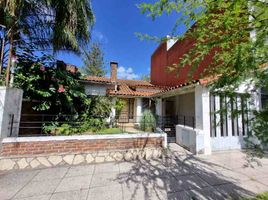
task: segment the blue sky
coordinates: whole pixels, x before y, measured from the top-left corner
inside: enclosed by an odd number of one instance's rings
[[[163,16],[154,21],[150,18],[143,15],[137,7],[137,5],[145,1],[153,2],[155,1],[143,0],[92,0],[92,5],[96,20],[96,22],[93,28],[92,37],[92,41],[97,41],[101,43],[104,51],[105,61],[105,65],[108,71],[109,69],[109,61],[117,61],[119,64],[119,69],[118,74],[120,78],[139,79],[140,74],[149,74],[151,56],[158,44],[156,42],[145,40],[142,41],[135,36],[135,32],[146,33],[150,35],[161,37],[169,34],[172,29],[176,18],[176,14],[169,16]],[[68,63],[77,65],[79,67],[83,65],[81,58],[72,54],[59,53],[58,58]],[[183,28],[181,31],[184,32]]]

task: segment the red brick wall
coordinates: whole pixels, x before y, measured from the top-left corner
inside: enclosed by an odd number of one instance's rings
[[[56,153],[79,153],[97,151],[117,150],[121,150],[137,148],[143,148],[148,147],[154,148],[161,147],[162,145],[163,138],[157,137],[149,137],[147,138],[135,138],[113,139],[105,139],[83,140],[75,140],[53,141],[45,141],[23,142],[3,143],[2,145],[1,156],[27,155],[49,154]]]

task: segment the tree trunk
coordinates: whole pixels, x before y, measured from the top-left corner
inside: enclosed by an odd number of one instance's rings
[[[10,72],[12,59],[12,55],[13,51],[12,53],[13,47],[13,31],[11,31],[10,40],[9,53],[8,57],[8,61],[6,71],[6,85],[7,87],[9,86]]]
[[[0,62],[0,76],[2,73],[3,66],[4,52],[5,42],[5,38],[3,34],[3,38],[1,43],[1,47]]]

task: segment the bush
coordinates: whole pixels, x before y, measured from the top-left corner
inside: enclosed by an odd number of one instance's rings
[[[140,126],[141,130],[149,132],[153,132],[155,130],[156,126],[156,120],[154,116],[150,110],[145,110],[143,113],[140,123]]]

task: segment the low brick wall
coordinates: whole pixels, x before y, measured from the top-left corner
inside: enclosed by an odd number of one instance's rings
[[[78,136],[64,136],[42,137],[31,137],[7,138],[3,139],[2,144],[0,162],[0,170],[22,169],[29,168],[34,168],[47,167],[67,164],[70,165],[84,163],[93,163],[113,161],[130,160],[140,158],[150,159],[152,157],[160,157],[162,153],[162,148],[166,146],[166,134],[123,134],[121,135],[112,135]]]

